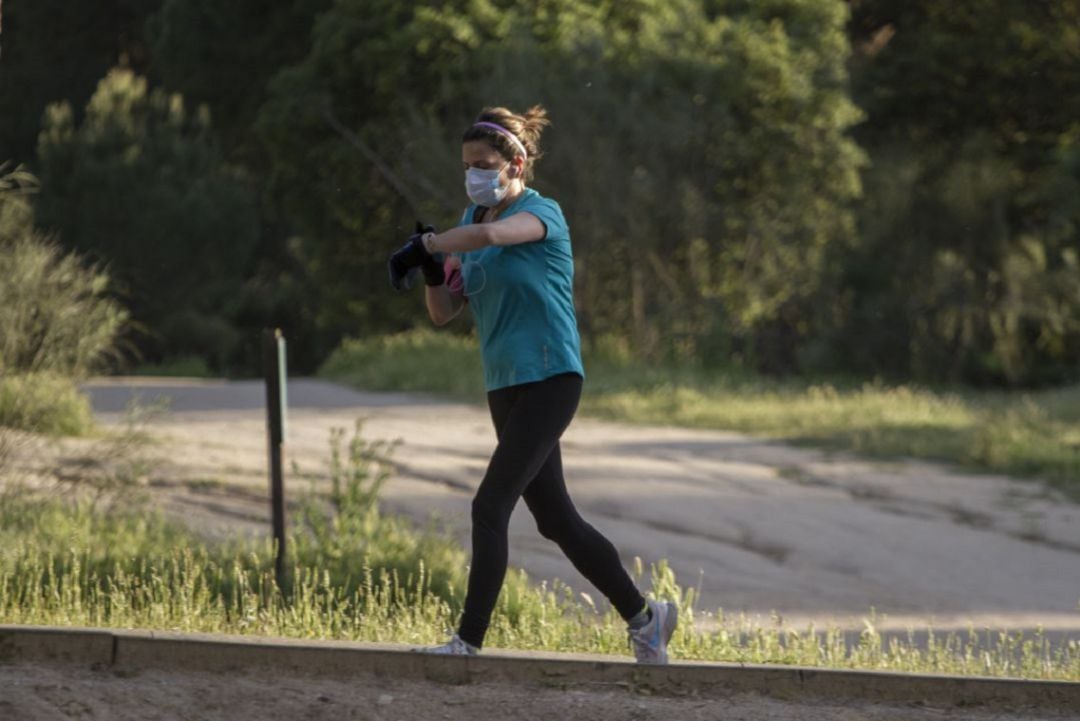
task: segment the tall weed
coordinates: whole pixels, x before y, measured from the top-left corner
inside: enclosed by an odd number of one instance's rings
[[[108,295],[109,276],[99,269],[88,266],[77,255],[63,252],[53,240],[36,232],[29,197],[37,190],[36,179],[20,169],[0,175],[0,362],[0,430],[11,428],[40,433],[77,435],[86,433],[92,425],[88,404],[72,382],[99,368],[117,353],[117,336],[129,317],[127,312]]]
[[[274,581],[273,548],[269,542],[245,541],[230,545],[205,545],[183,528],[150,513],[115,507],[105,513],[86,504],[9,493],[0,504],[0,623],[150,628],[183,631],[422,644],[442,640],[459,613],[459,604],[432,591],[432,567],[424,558],[407,574],[375,566],[359,555],[349,577],[356,583],[343,582],[334,569],[294,560],[292,590],[284,594]],[[998,631],[941,634],[930,631],[927,641],[886,637],[875,628],[873,615],[854,644],[838,628],[790,630],[779,622],[766,626],[698,609],[695,590],[683,588],[665,562],[652,565],[646,578],[639,560],[632,573],[649,596],[679,601],[682,620],[671,645],[677,659],[1065,680],[1080,681],[1080,644],[1075,639],[1053,646],[1041,632],[1031,636]],[[560,582],[531,586],[523,572],[514,572],[498,603],[487,640],[490,647],[629,655],[624,622],[609,606],[599,607],[588,593],[577,593]]]
[[[5,280],[0,286],[0,372],[26,374],[51,373],[80,377],[100,368],[102,364],[115,357],[117,336],[127,319],[127,312],[107,295],[109,277],[103,272],[85,266],[75,254],[66,254],[53,242],[27,229],[22,235],[0,241],[0,276]]]
[[[93,427],[93,418],[89,402],[71,378],[49,372],[0,376],[0,426],[49,435],[83,436],[89,433]]]

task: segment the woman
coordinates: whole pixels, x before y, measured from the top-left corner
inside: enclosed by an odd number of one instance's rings
[[[678,620],[675,603],[646,601],[624,568],[613,545],[579,515],[568,494],[563,476],[559,440],[576,411],[584,377],[573,299],[573,262],[569,230],[559,205],[526,186],[539,155],[538,140],[547,122],[545,110],[537,105],[520,116],[504,108],[486,108],[464,133],[462,148],[466,190],[471,202],[458,226],[443,233],[418,231],[390,260],[391,281],[400,288],[411,270],[419,266],[425,276],[427,309],[433,322],[443,326],[470,305],[480,339],[488,403],[499,441],[472,504],[472,561],[463,613],[457,633],[445,644],[425,651],[438,654],[471,655],[480,651],[508,564],[508,523],[518,499],[523,497],[543,536],[556,542],[578,570],[604,594],[628,623],[628,633],[639,663],[667,663],[667,646]],[[441,264],[442,254],[456,254]]]

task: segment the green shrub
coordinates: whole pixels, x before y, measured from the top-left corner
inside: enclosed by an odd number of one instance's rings
[[[457,398],[481,399],[484,393],[483,372],[479,348],[475,338],[427,329],[421,329],[397,334],[345,340],[330,356],[318,372],[320,376],[357,387],[372,390],[392,390],[441,393]]]
[[[116,335],[128,317],[118,304],[106,296],[108,277],[104,274],[83,266],[75,254],[63,254],[56,245],[40,237],[30,234],[0,246],[0,276],[5,280],[0,286],[0,372],[48,372],[80,377],[88,374],[116,355]]]
[[[93,429],[93,417],[88,398],[81,392],[71,378],[51,373],[28,374],[0,376],[0,426],[50,435],[85,435]]]
[[[116,353],[117,335],[127,319],[127,312],[107,295],[109,278],[103,271],[86,265],[77,255],[63,252],[53,241],[35,231],[28,197],[37,182],[26,173],[16,172],[0,177],[0,286],[0,373],[34,373],[47,372],[80,377],[98,369]]]
[[[108,275],[95,268],[86,266],[77,255],[64,253],[53,241],[36,232],[29,197],[36,187],[36,179],[20,170],[0,176],[0,300],[0,426],[48,434],[85,434],[93,427],[89,401],[78,391],[75,381],[100,368],[116,354],[118,334],[127,320],[127,312],[107,295]]]
[[[205,359],[201,357],[189,355],[175,358],[161,363],[139,365],[132,373],[138,376],[185,377],[205,378],[210,377],[212,373]]]

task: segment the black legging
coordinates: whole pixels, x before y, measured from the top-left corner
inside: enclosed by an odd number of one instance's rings
[[[499,441],[472,504],[472,562],[465,605],[458,633],[462,640],[481,648],[506,572],[508,560],[508,523],[518,499],[523,496],[542,536],[556,542],[578,571],[608,598],[623,618],[629,620],[643,609],[646,602],[621,563],[615,547],[604,536],[581,518],[569,497],[563,476],[559,439],[575,413],[581,393],[582,376],[572,373],[488,392],[488,403]]]

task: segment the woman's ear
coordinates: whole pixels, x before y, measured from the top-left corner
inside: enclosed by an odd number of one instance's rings
[[[523,178],[523,173],[524,159],[520,156],[515,156],[511,162],[511,166],[508,174],[511,179]]]

